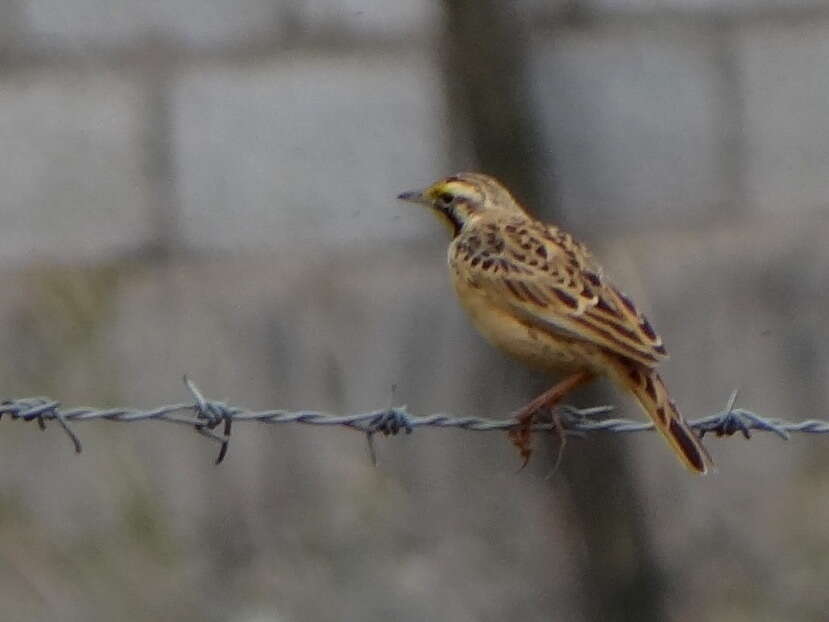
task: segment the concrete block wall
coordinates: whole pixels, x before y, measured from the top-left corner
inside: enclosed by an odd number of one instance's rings
[[[299,242],[330,243],[340,248],[363,240],[410,239],[417,236],[417,221],[402,219],[393,199],[402,187],[428,180],[446,170],[444,116],[439,69],[432,51],[410,40],[429,36],[438,15],[437,4],[418,0],[397,3],[277,2],[256,0],[239,3],[105,3],[89,0],[66,4],[35,0],[6,6],[2,41],[7,51],[0,81],[0,137],[14,149],[2,175],[8,191],[0,202],[12,225],[6,228],[2,254],[26,261],[45,258],[71,260],[130,252],[163,241],[174,249],[255,251]],[[61,238],[64,250],[55,253],[51,242]]]
[[[570,29],[538,36],[534,51],[532,79],[540,116],[551,153],[549,179],[557,181],[565,217],[575,227],[586,227],[599,222],[607,231],[628,232],[645,227],[690,227],[716,220],[722,211],[734,209],[731,131],[723,91],[719,32],[692,24],[665,22],[642,26],[611,22],[581,29]]]
[[[4,6],[0,36],[5,52],[0,78],[0,131],[9,153],[0,208],[12,224],[3,229],[0,255],[21,257],[55,255],[49,249],[57,224],[68,256],[95,256],[142,245],[169,234],[156,229],[175,221],[174,247],[200,250],[261,249],[263,244],[325,239],[346,247],[364,238],[416,239],[425,229],[390,205],[397,190],[475,163],[451,160],[436,39],[440,26],[440,4],[429,0],[388,3],[349,1],[194,3],[184,0],[167,3],[18,1]],[[646,227],[696,227],[728,218],[818,210],[826,205],[829,136],[823,113],[829,96],[829,11],[816,2],[780,9],[775,3],[733,2],[728,12],[704,2],[587,2],[586,19],[555,22],[544,2],[521,5],[533,27],[532,80],[547,149],[546,165],[562,200],[568,221],[577,228],[597,221],[618,232]],[[175,219],[160,218],[153,210],[172,210]]]
[[[143,111],[144,96],[138,83],[111,70],[94,71],[65,68],[39,67],[33,70],[10,73],[0,77],[0,142],[4,147],[3,163],[0,167],[0,184],[4,189],[0,203],[0,217],[3,223],[0,246],[0,257],[24,262],[45,257],[58,261],[98,257],[146,243],[151,234],[149,197],[143,171],[145,163]]]
[[[183,240],[190,248],[230,250],[276,247],[296,243],[342,246],[414,238],[419,234],[418,218],[401,218],[403,211],[393,199],[402,189],[437,176],[446,169],[443,105],[438,97],[440,83],[436,68],[424,54],[369,51],[306,54],[301,57],[268,60],[251,67],[200,67],[181,75],[174,88],[173,127]]]
[[[27,31],[28,44],[35,48],[53,51],[115,48],[139,44],[149,36],[163,36],[200,49],[241,43],[251,38],[267,36],[280,26],[280,4],[266,0],[241,0],[237,2],[201,2],[190,0],[173,0],[169,2],[141,2],[94,0],[73,0],[69,3],[50,0],[25,0],[19,3],[22,22]]]
[[[826,119],[829,99],[829,18],[823,18],[780,24],[773,20],[760,20],[741,26],[736,32],[736,51],[745,117],[745,167],[747,202],[760,212],[796,214],[804,210],[829,208],[829,177],[826,173],[829,166],[829,124]]]

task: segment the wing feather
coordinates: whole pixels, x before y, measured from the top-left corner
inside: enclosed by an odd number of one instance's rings
[[[603,278],[600,271],[592,264],[587,250],[568,235],[554,227],[524,220],[502,223],[489,223],[456,239],[453,260],[465,262],[465,273],[472,284],[492,293],[499,304],[504,304],[533,326],[591,342],[648,367],[653,367],[667,355],[661,340],[647,320],[628,297]]]

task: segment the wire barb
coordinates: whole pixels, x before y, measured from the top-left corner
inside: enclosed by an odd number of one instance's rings
[[[77,436],[67,423],[65,414],[59,410],[60,403],[43,397],[35,397],[14,401],[7,400],[0,403],[0,420],[6,413],[13,419],[21,419],[25,421],[37,420],[40,431],[46,431],[46,419],[56,419],[73,444],[75,453],[80,454],[82,450],[82,444]]]
[[[220,447],[215,464],[221,464],[226,456],[229,446],[232,428],[232,413],[224,403],[206,400],[196,385],[185,375],[183,379],[185,385],[195,400],[194,409],[195,416],[198,420],[194,427],[198,433],[219,443]],[[216,434],[213,430],[223,422],[224,426],[222,435]]]
[[[370,459],[373,465],[377,466],[377,460],[374,442],[374,435],[379,432],[385,436],[396,435],[402,430],[409,435],[413,430],[413,426],[405,406],[400,407],[390,407],[389,410],[380,412],[366,422],[364,425]]]
[[[5,414],[12,420],[36,421],[42,430],[49,421],[57,421],[72,443],[76,453],[82,452],[82,444],[69,424],[100,419],[119,422],[129,422],[153,420],[190,426],[199,434],[220,444],[216,465],[227,457],[233,422],[256,422],[269,424],[283,424],[292,423],[349,427],[366,435],[372,462],[376,463],[373,439],[378,432],[386,436],[411,433],[419,427],[455,428],[472,431],[508,431],[521,424],[514,419],[490,419],[475,417],[456,417],[444,414],[416,416],[409,413],[405,405],[370,412],[344,415],[332,415],[314,411],[289,411],[279,410],[253,411],[207,399],[193,381],[185,376],[183,380],[193,402],[159,406],[149,410],[130,409],[62,408],[60,402],[44,397],[32,397],[0,401],[0,421]],[[766,418],[746,409],[736,407],[737,391],[733,391],[724,410],[707,417],[691,421],[689,425],[702,436],[708,433],[724,436],[739,434],[748,439],[752,431],[770,432],[787,441],[792,433],[829,434],[829,421],[812,419],[795,422]],[[628,433],[648,431],[654,428],[653,423],[608,417],[615,410],[611,405],[580,409],[570,406],[560,406],[556,417],[567,436],[583,437],[595,432]],[[530,430],[537,432],[554,430],[557,424],[550,420],[534,423]],[[222,424],[222,433],[215,431]]]

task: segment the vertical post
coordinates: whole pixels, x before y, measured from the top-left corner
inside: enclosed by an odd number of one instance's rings
[[[8,58],[13,56],[15,52],[19,52],[18,48],[24,29],[23,24],[22,7],[18,0],[6,0],[0,4],[0,70],[8,62]]]
[[[532,163],[538,156],[536,139],[538,135],[526,82],[527,34],[523,25],[516,17],[514,3],[497,0],[446,0],[445,55],[445,83],[449,101],[451,123],[459,142],[468,144],[482,171],[497,175],[522,201],[538,206],[542,201],[537,169]]]
[[[538,163],[543,156],[536,142],[540,132],[535,122],[527,75],[528,37],[514,3],[497,0],[445,0],[445,78],[456,144],[468,145],[481,169],[502,179],[518,198],[546,217],[554,220],[559,208],[555,197],[542,196]],[[560,476],[565,478],[569,495],[573,541],[585,542],[585,552],[576,571],[581,579],[581,607],[583,620],[640,622],[665,619],[664,591],[659,567],[653,556],[639,496],[619,438],[591,437],[589,451],[567,451]],[[596,403],[612,402],[614,397],[594,391]]]
[[[177,195],[173,149],[174,131],[172,119],[173,114],[171,98],[171,65],[175,56],[175,49],[164,37],[154,37],[148,41],[142,77],[147,99],[145,109],[144,149],[146,154],[145,171],[151,193],[151,216],[154,239],[148,250],[148,256],[154,260],[165,262],[175,254],[180,242],[178,199]]]

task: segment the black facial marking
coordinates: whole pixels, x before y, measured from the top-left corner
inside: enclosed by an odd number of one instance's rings
[[[453,231],[453,237],[456,237],[460,234],[463,224],[455,210],[454,203],[454,196],[449,193],[441,193],[433,203],[433,208],[447,219],[451,224]],[[448,203],[444,201],[448,198]]]
[[[448,192],[443,192],[438,195],[437,199],[442,205],[447,206],[452,203],[454,199],[454,195]]]

